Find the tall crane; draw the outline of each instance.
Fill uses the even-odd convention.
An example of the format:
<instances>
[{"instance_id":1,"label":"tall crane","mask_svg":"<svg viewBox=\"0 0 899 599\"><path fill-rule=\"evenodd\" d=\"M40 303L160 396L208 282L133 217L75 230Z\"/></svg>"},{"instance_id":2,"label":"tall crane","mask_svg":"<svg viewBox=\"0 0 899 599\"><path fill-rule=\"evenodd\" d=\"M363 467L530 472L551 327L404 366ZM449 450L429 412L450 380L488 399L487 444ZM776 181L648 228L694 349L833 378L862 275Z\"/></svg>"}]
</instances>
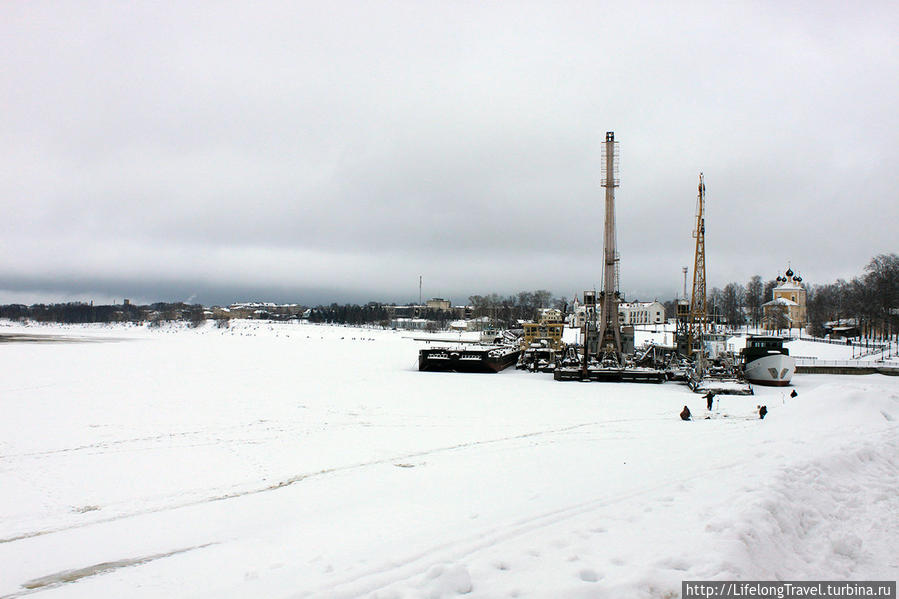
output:
<instances>
[{"instance_id":1,"label":"tall crane","mask_svg":"<svg viewBox=\"0 0 899 599\"><path fill-rule=\"evenodd\" d=\"M618 305L620 300L619 279L619 259L616 244L615 199L615 188L619 186L618 169L618 144L615 140L613 132L607 132L603 149L603 162L602 169L604 176L602 185L605 189L604 256L603 269L603 283L600 295L601 308L598 339L599 343L598 351L601 361L614 360L619 365L623 364L621 333L618 311Z\"/></svg>"},{"instance_id":2,"label":"tall crane","mask_svg":"<svg viewBox=\"0 0 899 599\"><path fill-rule=\"evenodd\" d=\"M694 344L699 346L705 334L707 325L706 280L704 208L705 200L705 186L702 172L700 175L698 189L696 227L692 235L696 239L693 283L689 319L687 346L688 355L692 356Z\"/></svg>"}]
</instances>

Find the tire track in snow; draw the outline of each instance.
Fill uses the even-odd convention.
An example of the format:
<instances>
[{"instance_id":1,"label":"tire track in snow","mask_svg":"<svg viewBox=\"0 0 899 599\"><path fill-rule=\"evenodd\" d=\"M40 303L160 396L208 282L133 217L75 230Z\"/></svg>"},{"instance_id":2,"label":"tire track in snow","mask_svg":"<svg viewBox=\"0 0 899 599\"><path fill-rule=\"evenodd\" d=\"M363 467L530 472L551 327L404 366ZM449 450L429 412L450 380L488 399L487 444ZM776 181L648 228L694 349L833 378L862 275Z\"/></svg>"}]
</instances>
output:
<instances>
[{"instance_id":1,"label":"tire track in snow","mask_svg":"<svg viewBox=\"0 0 899 599\"><path fill-rule=\"evenodd\" d=\"M205 429L181 431L147 436L116 439L94 443L61 448L30 452L6 454L0 455L0 459L13 459L32 458L37 459L84 451L112 449L113 447L131 444L150 443L186 437L200 437L205 442L176 447L192 447L213 445L218 443L221 439L210 439L211 435L226 435L234 431L244 431L264 422L255 420L247 424L230 425L219 429ZM242 444L278 440L278 435L255 438L234 438L228 440ZM135 447L129 451L140 451L154 448L148 447ZM283 428L277 432L286 432ZM166 449L173 448L167 445Z\"/></svg>"},{"instance_id":2,"label":"tire track in snow","mask_svg":"<svg viewBox=\"0 0 899 599\"><path fill-rule=\"evenodd\" d=\"M144 515L163 512L258 494L278 490L303 481L325 475L345 472L378 465L388 464L400 461L482 446L548 435L559 434L593 426L611 424L629 419L614 420L583 423L560 428L526 433L504 437L470 442L398 455L370 461L323 469L315 472L298 474L272 484L249 489L205 497L157 507L125 513L80 523L23 533L0 539L0 544L10 543L31 538L107 523Z\"/></svg>"}]
</instances>

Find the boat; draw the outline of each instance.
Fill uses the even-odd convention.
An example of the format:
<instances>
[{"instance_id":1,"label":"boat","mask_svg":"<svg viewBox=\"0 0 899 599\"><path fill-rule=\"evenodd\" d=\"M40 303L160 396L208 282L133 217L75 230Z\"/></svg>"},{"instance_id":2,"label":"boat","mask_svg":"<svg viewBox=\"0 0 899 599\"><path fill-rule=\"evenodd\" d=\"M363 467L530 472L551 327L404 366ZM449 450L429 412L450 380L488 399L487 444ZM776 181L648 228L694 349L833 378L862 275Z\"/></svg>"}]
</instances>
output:
<instances>
[{"instance_id":1,"label":"boat","mask_svg":"<svg viewBox=\"0 0 899 599\"><path fill-rule=\"evenodd\" d=\"M499 372L516 363L521 352L517 346L499 345L462 345L458 346L428 348L419 350L419 371L482 372Z\"/></svg>"},{"instance_id":2,"label":"boat","mask_svg":"<svg viewBox=\"0 0 899 599\"><path fill-rule=\"evenodd\" d=\"M706 353L697 354L697 359L686 371L686 384L695 393L706 393L738 395L753 395L754 392L740 365L726 353L720 353L714 358L709 358ZM710 344L703 344L708 348Z\"/></svg>"},{"instance_id":3,"label":"boat","mask_svg":"<svg viewBox=\"0 0 899 599\"><path fill-rule=\"evenodd\" d=\"M535 372L551 373L555 370L557 361L557 354L556 350L542 343L534 343L522 350L516 366L519 369Z\"/></svg>"},{"instance_id":4,"label":"boat","mask_svg":"<svg viewBox=\"0 0 899 599\"><path fill-rule=\"evenodd\" d=\"M746 346L741 352L744 376L751 383L772 386L788 386L795 371L795 359L789 355L789 350L783 347L783 338L772 336L751 335L747 337Z\"/></svg>"},{"instance_id":5,"label":"boat","mask_svg":"<svg viewBox=\"0 0 899 599\"><path fill-rule=\"evenodd\" d=\"M586 365L583 361L583 354L578 352L577 348L570 346L568 350L559 361L559 365L554 369L554 380L559 381L633 382L650 383L663 383L666 378L664 371L653 368L638 366L628 359L623 364L611 357L601 360L589 355Z\"/></svg>"}]
</instances>

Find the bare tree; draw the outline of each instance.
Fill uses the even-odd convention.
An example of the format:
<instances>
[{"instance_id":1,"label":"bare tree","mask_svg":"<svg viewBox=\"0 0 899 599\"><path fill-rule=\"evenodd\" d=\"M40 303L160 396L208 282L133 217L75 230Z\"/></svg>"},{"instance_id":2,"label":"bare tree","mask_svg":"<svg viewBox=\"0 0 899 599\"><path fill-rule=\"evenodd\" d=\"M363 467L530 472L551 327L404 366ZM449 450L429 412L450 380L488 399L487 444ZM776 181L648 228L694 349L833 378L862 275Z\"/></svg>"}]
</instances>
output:
<instances>
[{"instance_id":1,"label":"bare tree","mask_svg":"<svg viewBox=\"0 0 899 599\"><path fill-rule=\"evenodd\" d=\"M761 308L763 301L764 287L762 279L759 275L754 275L746 285L745 300L745 305L749 308L753 326L758 328L761 317Z\"/></svg>"},{"instance_id":2,"label":"bare tree","mask_svg":"<svg viewBox=\"0 0 899 599\"><path fill-rule=\"evenodd\" d=\"M745 294L743 287L737 283L729 283L725 288L722 294L722 309L728 324L732 326L739 326L743 324L744 320L743 309Z\"/></svg>"}]
</instances>

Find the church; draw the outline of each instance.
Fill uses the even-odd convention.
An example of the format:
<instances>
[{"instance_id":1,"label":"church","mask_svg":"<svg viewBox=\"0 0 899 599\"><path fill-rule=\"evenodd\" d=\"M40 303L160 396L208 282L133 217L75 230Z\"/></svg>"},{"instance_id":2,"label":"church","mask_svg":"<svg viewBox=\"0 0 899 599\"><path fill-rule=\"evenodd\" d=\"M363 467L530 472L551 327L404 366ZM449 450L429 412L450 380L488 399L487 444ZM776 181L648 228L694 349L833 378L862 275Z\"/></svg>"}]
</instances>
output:
<instances>
[{"instance_id":1,"label":"church","mask_svg":"<svg viewBox=\"0 0 899 599\"><path fill-rule=\"evenodd\" d=\"M763 305L765 329L772 330L783 328L803 328L807 325L806 290L802 285L802 277L795 273L789 267L783 276L779 275L776 279L777 285L773 290L773 299Z\"/></svg>"}]
</instances>

